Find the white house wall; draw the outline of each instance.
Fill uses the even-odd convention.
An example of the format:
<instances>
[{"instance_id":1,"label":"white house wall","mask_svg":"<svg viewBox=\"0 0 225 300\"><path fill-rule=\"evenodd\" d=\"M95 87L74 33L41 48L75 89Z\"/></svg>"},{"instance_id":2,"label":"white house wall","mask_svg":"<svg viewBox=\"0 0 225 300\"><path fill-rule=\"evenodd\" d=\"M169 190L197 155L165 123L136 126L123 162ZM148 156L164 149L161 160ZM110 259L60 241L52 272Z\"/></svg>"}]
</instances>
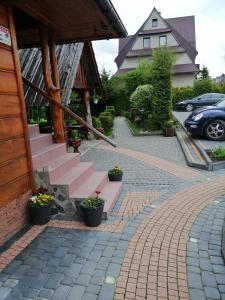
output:
<instances>
[{"instance_id":1,"label":"white house wall","mask_svg":"<svg viewBox=\"0 0 225 300\"><path fill-rule=\"evenodd\" d=\"M192 62L189 56L185 53L178 53L174 54L175 56L175 65L186 64L191 64Z\"/></svg>"},{"instance_id":2,"label":"white house wall","mask_svg":"<svg viewBox=\"0 0 225 300\"><path fill-rule=\"evenodd\" d=\"M149 48L159 48L159 37L163 35L163 36L167 36L167 46L177 46L179 45L171 33L167 34L150 35L142 36L138 36L138 37L135 42L132 48L130 49L135 50L143 49L143 38L150 37L150 43L151 47Z\"/></svg>"},{"instance_id":3,"label":"white house wall","mask_svg":"<svg viewBox=\"0 0 225 300\"><path fill-rule=\"evenodd\" d=\"M144 30L150 30L158 28L162 29L163 28L167 28L167 26L163 19L161 17L157 12L155 9L151 12L153 13L149 16L149 18L146 23L143 29ZM158 26L156 27L152 27L152 19L158 19Z\"/></svg>"},{"instance_id":4,"label":"white house wall","mask_svg":"<svg viewBox=\"0 0 225 300\"><path fill-rule=\"evenodd\" d=\"M177 75L173 75L172 78L172 86L174 87L178 87L193 86L194 82L195 81L194 74L181 74Z\"/></svg>"}]
</instances>

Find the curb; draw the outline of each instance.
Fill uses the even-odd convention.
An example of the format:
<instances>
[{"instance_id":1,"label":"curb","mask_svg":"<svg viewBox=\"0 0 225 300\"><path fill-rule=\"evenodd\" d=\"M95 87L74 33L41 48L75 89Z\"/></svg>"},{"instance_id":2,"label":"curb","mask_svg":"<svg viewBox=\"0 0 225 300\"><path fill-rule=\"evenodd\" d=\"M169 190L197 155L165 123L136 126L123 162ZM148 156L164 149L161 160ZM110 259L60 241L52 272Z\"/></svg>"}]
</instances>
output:
<instances>
[{"instance_id":1,"label":"curb","mask_svg":"<svg viewBox=\"0 0 225 300\"><path fill-rule=\"evenodd\" d=\"M162 135L163 133L161 130L154 132L143 133L135 134L129 124L129 123L125 117L126 123L133 136L137 137L146 136L153 136Z\"/></svg>"}]
</instances>

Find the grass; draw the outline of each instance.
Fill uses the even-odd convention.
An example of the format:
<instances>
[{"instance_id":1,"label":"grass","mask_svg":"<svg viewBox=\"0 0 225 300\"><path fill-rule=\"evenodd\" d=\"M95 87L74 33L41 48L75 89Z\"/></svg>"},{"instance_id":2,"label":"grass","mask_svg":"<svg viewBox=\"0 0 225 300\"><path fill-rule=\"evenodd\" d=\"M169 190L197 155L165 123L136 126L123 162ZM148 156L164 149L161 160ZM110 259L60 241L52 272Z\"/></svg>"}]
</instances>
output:
<instances>
[{"instance_id":1,"label":"grass","mask_svg":"<svg viewBox=\"0 0 225 300\"><path fill-rule=\"evenodd\" d=\"M130 120L126 118L126 120L128 124L128 126L131 130L134 135L138 135L141 131L141 129L136 127Z\"/></svg>"},{"instance_id":2,"label":"grass","mask_svg":"<svg viewBox=\"0 0 225 300\"><path fill-rule=\"evenodd\" d=\"M210 154L210 158L217 161L225 160L225 148L223 147L218 147L220 148L216 148L212 149L212 150Z\"/></svg>"}]
</instances>

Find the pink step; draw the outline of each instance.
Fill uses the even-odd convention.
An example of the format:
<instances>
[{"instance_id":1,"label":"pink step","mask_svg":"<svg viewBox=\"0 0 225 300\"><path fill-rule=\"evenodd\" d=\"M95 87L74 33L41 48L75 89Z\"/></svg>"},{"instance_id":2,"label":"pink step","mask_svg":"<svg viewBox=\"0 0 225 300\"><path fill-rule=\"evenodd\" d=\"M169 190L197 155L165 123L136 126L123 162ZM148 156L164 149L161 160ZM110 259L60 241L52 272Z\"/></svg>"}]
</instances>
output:
<instances>
[{"instance_id":1,"label":"pink step","mask_svg":"<svg viewBox=\"0 0 225 300\"><path fill-rule=\"evenodd\" d=\"M49 166L54 160L59 159L60 156L66 154L67 150L65 142L60 144L53 144L42 149L39 149L37 150L32 154L33 166L35 170L39 168L43 168L45 166Z\"/></svg>"},{"instance_id":2,"label":"pink step","mask_svg":"<svg viewBox=\"0 0 225 300\"><path fill-rule=\"evenodd\" d=\"M80 163L80 154L76 153L67 153L63 155L62 155L53 161L52 162L49 167L49 173L50 183L55 181L59 179L58 178L63 176L66 172L70 170L74 167L79 163Z\"/></svg>"},{"instance_id":3,"label":"pink step","mask_svg":"<svg viewBox=\"0 0 225 300\"><path fill-rule=\"evenodd\" d=\"M93 163L82 162L82 163L77 164L77 165L67 172L61 177L60 177L55 181L50 184L57 185L64 185L68 186L68 189L69 195L76 189L78 189L81 184L93 173Z\"/></svg>"},{"instance_id":4,"label":"pink step","mask_svg":"<svg viewBox=\"0 0 225 300\"><path fill-rule=\"evenodd\" d=\"M29 135L30 138L34 137L40 134L39 127L39 125L38 124L34 124L32 125L28 125L28 129Z\"/></svg>"},{"instance_id":5,"label":"pink step","mask_svg":"<svg viewBox=\"0 0 225 300\"><path fill-rule=\"evenodd\" d=\"M30 139L31 149L31 151L32 153L38 150L46 147L52 144L53 144L52 134L39 134L39 135Z\"/></svg>"},{"instance_id":6,"label":"pink step","mask_svg":"<svg viewBox=\"0 0 225 300\"><path fill-rule=\"evenodd\" d=\"M95 196L95 192L96 190L100 190L100 192L108 181L108 177L107 172L94 172L93 174L89 176L81 186L70 194L69 197L75 200L82 200L86 198L91 196Z\"/></svg>"},{"instance_id":7,"label":"pink step","mask_svg":"<svg viewBox=\"0 0 225 300\"><path fill-rule=\"evenodd\" d=\"M101 198L105 199L106 201L104 205L104 211L103 209L104 216L107 220L108 215L110 215L112 210L115 205L116 201L117 201L122 190L122 182L111 182L109 181L105 186L102 191L101 194Z\"/></svg>"}]
</instances>

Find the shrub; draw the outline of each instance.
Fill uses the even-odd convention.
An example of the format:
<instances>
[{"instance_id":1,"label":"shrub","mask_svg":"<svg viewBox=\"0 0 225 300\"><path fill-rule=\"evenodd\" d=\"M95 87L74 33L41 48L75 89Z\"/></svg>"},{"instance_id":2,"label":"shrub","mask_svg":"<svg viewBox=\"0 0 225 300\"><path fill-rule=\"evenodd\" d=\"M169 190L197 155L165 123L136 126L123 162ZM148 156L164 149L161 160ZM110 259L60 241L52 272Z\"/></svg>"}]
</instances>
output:
<instances>
[{"instance_id":1,"label":"shrub","mask_svg":"<svg viewBox=\"0 0 225 300\"><path fill-rule=\"evenodd\" d=\"M177 88L172 88L172 100L173 104L174 104L179 101L190 99L192 99L194 96L194 92L192 87L175 87Z\"/></svg>"},{"instance_id":2,"label":"shrub","mask_svg":"<svg viewBox=\"0 0 225 300\"><path fill-rule=\"evenodd\" d=\"M171 118L171 113L172 105L171 88L171 78L172 68L174 60L172 53L165 47L153 52L152 71L152 84L154 88L153 90L152 107L152 114L153 122L157 127L162 128L165 121Z\"/></svg>"},{"instance_id":3,"label":"shrub","mask_svg":"<svg viewBox=\"0 0 225 300\"><path fill-rule=\"evenodd\" d=\"M135 111L135 115L141 119L142 120L146 119L149 114L150 114L151 110L151 99L153 88L151 85L147 84L146 85L142 85L137 87L136 89L132 94L130 100L130 104L131 108Z\"/></svg>"},{"instance_id":4,"label":"shrub","mask_svg":"<svg viewBox=\"0 0 225 300\"><path fill-rule=\"evenodd\" d=\"M113 120L111 116L106 115L102 113L101 113L99 117L101 123L103 128L107 131L111 129L113 125Z\"/></svg>"},{"instance_id":5,"label":"shrub","mask_svg":"<svg viewBox=\"0 0 225 300\"><path fill-rule=\"evenodd\" d=\"M96 117L92 117L92 120L94 128L101 128L102 126L100 119Z\"/></svg>"},{"instance_id":6,"label":"shrub","mask_svg":"<svg viewBox=\"0 0 225 300\"><path fill-rule=\"evenodd\" d=\"M210 152L210 157L215 160L225 160L225 149L224 147L220 147L218 148L212 149L211 154Z\"/></svg>"},{"instance_id":7,"label":"shrub","mask_svg":"<svg viewBox=\"0 0 225 300\"><path fill-rule=\"evenodd\" d=\"M203 80L199 80L195 81L193 89L195 97L196 96L198 96L205 93L209 93L212 92L213 88L213 84L211 79L205 79Z\"/></svg>"},{"instance_id":8,"label":"shrub","mask_svg":"<svg viewBox=\"0 0 225 300\"><path fill-rule=\"evenodd\" d=\"M113 106L106 106L106 111L109 111L113 117L114 119L115 115L115 107Z\"/></svg>"}]
</instances>

